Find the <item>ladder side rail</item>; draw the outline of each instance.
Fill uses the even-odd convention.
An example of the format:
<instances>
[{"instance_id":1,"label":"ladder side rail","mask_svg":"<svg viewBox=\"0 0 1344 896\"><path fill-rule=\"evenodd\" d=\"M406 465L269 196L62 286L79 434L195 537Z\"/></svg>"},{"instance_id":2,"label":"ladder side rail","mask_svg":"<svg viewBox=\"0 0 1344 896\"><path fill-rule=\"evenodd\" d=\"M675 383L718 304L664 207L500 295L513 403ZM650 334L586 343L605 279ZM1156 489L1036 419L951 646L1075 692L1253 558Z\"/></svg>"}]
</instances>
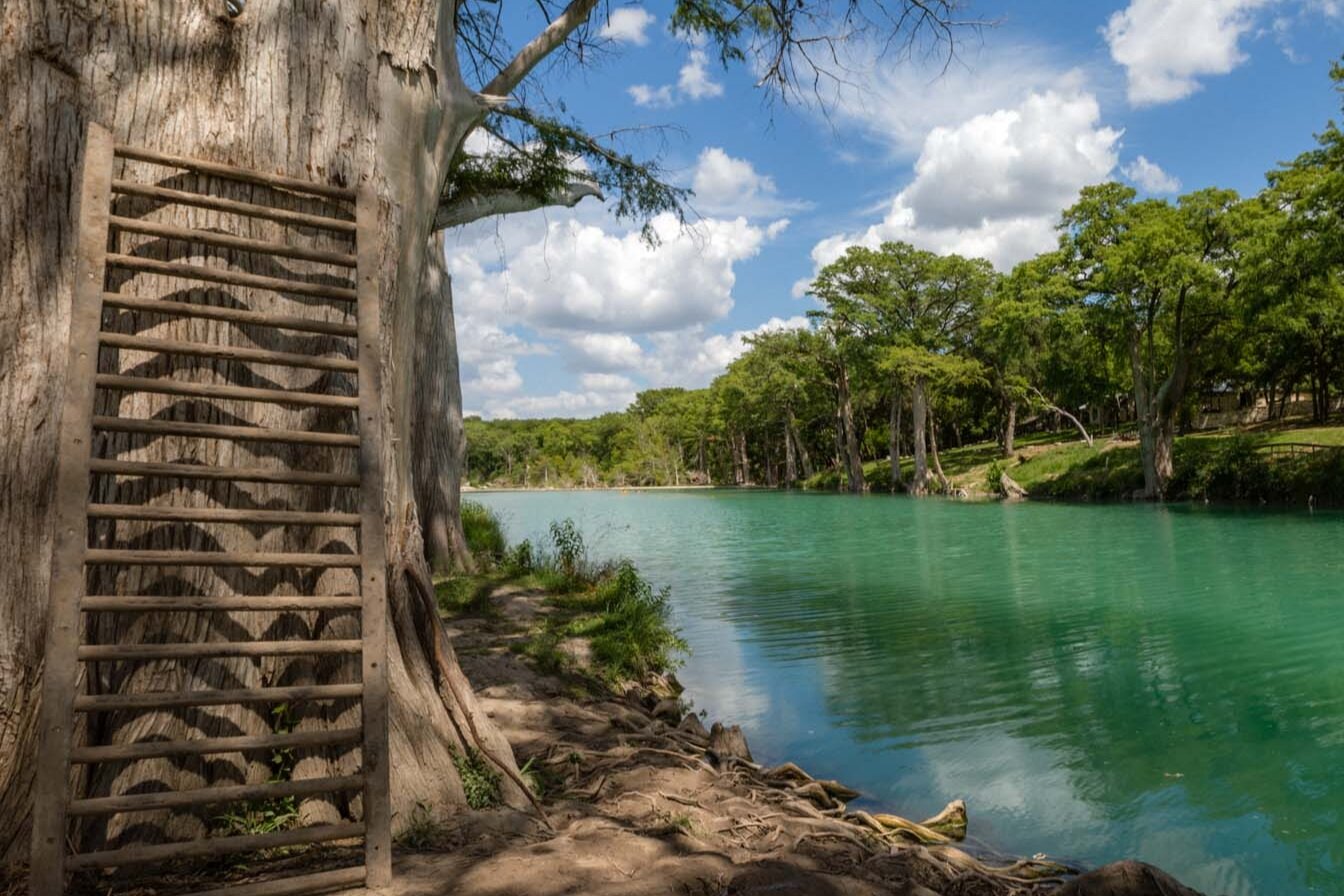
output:
<instances>
[{"instance_id":1,"label":"ladder side rail","mask_svg":"<svg viewBox=\"0 0 1344 896\"><path fill-rule=\"evenodd\" d=\"M102 295L105 277L114 143L110 132L96 123L89 123L81 169L76 214L77 239L67 363L58 448L58 467L54 498L54 530L37 767L35 776L30 888L33 896L61 896L65 888L67 811L78 665L75 660L81 621L79 602L85 589L86 505L89 497L91 441Z\"/></svg>"},{"instance_id":2,"label":"ladder side rail","mask_svg":"<svg viewBox=\"0 0 1344 896\"><path fill-rule=\"evenodd\" d=\"M366 886L372 889L386 888L391 882L390 782L388 721L386 572L381 389L381 344L377 200L366 183L360 186L356 202L357 306L357 344L360 452L359 461L362 524L359 533L361 576L363 653L362 658L362 699L364 802Z\"/></svg>"}]
</instances>

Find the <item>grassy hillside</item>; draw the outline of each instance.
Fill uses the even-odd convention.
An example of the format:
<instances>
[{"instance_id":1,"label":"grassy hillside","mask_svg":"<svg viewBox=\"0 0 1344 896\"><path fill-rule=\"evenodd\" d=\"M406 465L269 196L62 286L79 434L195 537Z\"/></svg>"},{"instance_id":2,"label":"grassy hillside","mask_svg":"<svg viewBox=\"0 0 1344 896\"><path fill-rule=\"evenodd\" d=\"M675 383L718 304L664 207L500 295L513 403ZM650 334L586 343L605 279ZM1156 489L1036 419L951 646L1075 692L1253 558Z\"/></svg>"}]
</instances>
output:
<instances>
[{"instance_id":1,"label":"grassy hillside","mask_svg":"<svg viewBox=\"0 0 1344 896\"><path fill-rule=\"evenodd\" d=\"M1344 426L1281 427L1202 433L1178 438L1174 451L1175 474L1167 497L1173 500L1217 500L1304 504L1312 497L1319 506L1344 506ZM941 451L943 469L953 484L974 496L992 496L999 469L1005 471L1034 497L1082 500L1120 500L1143 485L1137 441L1099 437L1090 448L1072 431L1036 434L1019 439L1013 458L1000 458L997 444L987 442ZM865 464L865 474L873 492L889 491L889 464L884 460ZM841 472L828 469L807 481L807 488L834 489L842 486ZM902 467L904 476L912 475L912 460L905 456Z\"/></svg>"}]
</instances>

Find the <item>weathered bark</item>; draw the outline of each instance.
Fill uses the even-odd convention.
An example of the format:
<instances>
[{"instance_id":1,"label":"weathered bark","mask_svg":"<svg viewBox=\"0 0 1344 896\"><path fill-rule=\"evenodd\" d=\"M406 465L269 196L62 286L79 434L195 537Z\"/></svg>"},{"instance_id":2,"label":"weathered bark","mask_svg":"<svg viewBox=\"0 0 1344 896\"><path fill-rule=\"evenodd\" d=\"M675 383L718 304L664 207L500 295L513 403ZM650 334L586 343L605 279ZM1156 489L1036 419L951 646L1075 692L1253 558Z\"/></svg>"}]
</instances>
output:
<instances>
[{"instance_id":1,"label":"weathered bark","mask_svg":"<svg viewBox=\"0 0 1344 896\"><path fill-rule=\"evenodd\" d=\"M1005 402L1004 420L1001 441L1001 453L1004 458L1012 457L1015 449L1015 432L1017 420L1017 403L1008 398Z\"/></svg>"},{"instance_id":2,"label":"weathered bark","mask_svg":"<svg viewBox=\"0 0 1344 896\"><path fill-rule=\"evenodd\" d=\"M931 409L928 412L928 433L930 452L934 468L942 490L946 494L950 489L950 483L941 466L936 437L936 427Z\"/></svg>"},{"instance_id":3,"label":"weathered bark","mask_svg":"<svg viewBox=\"0 0 1344 896\"><path fill-rule=\"evenodd\" d=\"M848 371L842 362L837 379L838 417L842 455L846 472L847 488L851 493L863 493L866 487L851 400Z\"/></svg>"},{"instance_id":4,"label":"weathered bark","mask_svg":"<svg viewBox=\"0 0 1344 896\"><path fill-rule=\"evenodd\" d=\"M787 419L788 435L793 444L801 466L803 476L808 479L814 475L814 468L810 456L798 430L797 421L791 408L789 409Z\"/></svg>"},{"instance_id":5,"label":"weathered bark","mask_svg":"<svg viewBox=\"0 0 1344 896\"><path fill-rule=\"evenodd\" d=\"M916 378L912 388L912 448L914 468L911 482L907 488L912 495L922 496L928 493L930 477L926 449L927 404L924 379Z\"/></svg>"},{"instance_id":6,"label":"weathered bark","mask_svg":"<svg viewBox=\"0 0 1344 896\"><path fill-rule=\"evenodd\" d=\"M894 493L900 490L903 486L901 466L900 441L901 417L901 397L899 389L894 389L890 398L889 413L889 451L890 473L890 491Z\"/></svg>"},{"instance_id":7,"label":"weathered bark","mask_svg":"<svg viewBox=\"0 0 1344 896\"><path fill-rule=\"evenodd\" d=\"M785 470L784 481L786 485L792 485L798 481L798 470L792 431L789 422L785 422L783 435L785 458Z\"/></svg>"},{"instance_id":8,"label":"weathered bark","mask_svg":"<svg viewBox=\"0 0 1344 896\"><path fill-rule=\"evenodd\" d=\"M416 405L411 423L413 436L412 455L415 497L428 561L435 572L474 571L475 566L461 526L460 493L466 449L451 280L447 270L442 233L432 237L417 308L417 339L413 367L417 372Z\"/></svg>"},{"instance_id":9,"label":"weathered bark","mask_svg":"<svg viewBox=\"0 0 1344 896\"><path fill-rule=\"evenodd\" d=\"M376 9L361 3L252 4L232 21L214 4L90 4L45 0L10 0L0 13L7 54L0 70L0 163L9 185L0 195L0 419L0 490L0 707L0 852L12 860L26 854L50 545L50 496L71 289L74 218L71 183L87 122L100 121L119 141L332 183L365 183L379 200L386 470L392 637L389 660L394 825L421 802L440 810L464 804L450 748L479 744L513 776L509 746L477 709L425 588L425 564L410 472L418 381L413 367L418 302L431 222L450 159L485 108L458 75L452 5L420 0ZM170 527L123 523L97 532L107 542L153 548L301 551L354 542L351 531L312 528ZM159 640L203 640L218 630L232 637L343 630L350 619L241 613L149 615L103 619L96 634L102 640L132 632ZM265 454L306 470L353 470L351 452L222 442L200 446L120 435L97 440L96 452L133 460L256 466ZM327 593L352 590L352 577L335 573L300 582L292 574L131 569L98 583L128 593L282 593L311 588ZM143 395L99 397L98 411L135 416L170 413L176 420L330 430L342 425L331 413L225 401L202 403ZM171 370L186 381L354 390L348 377L239 363L104 352L99 369L154 374ZM172 688L190 679L199 686L302 682L319 671L300 661L211 660L182 663L175 674L151 664L98 681L128 691ZM115 326L158 336L314 353L351 351L338 340L240 328L201 320L144 320L120 314ZM216 757L207 762L146 762L101 772L94 792L118 792L151 781L186 789L207 779L261 782L269 772L265 764ZM294 497L285 487L101 481L97 497L196 506L214 502L261 505ZM204 733L261 733L273 725L267 708L219 708L207 713L121 715L101 720L139 738ZM345 310L244 289L219 289L143 273L124 285L126 292L245 306L278 313L341 316ZM121 249L155 257L183 257L184 245L122 235ZM217 263L260 274L278 270L275 260L194 249ZM302 778L349 769L350 754L331 760L304 758L294 773ZM169 835L200 832L200 819L177 813L162 830ZM302 729L354 709L302 710L294 722ZM193 228L224 225L216 211L178 211ZM277 239L278 226L250 219L241 225L242 236ZM357 797L349 806L304 804L306 819L359 810ZM162 183L164 169L128 162L128 177ZM158 211L144 201L120 199L118 213L154 217ZM251 199L260 188L214 183L212 189ZM158 835L139 824L110 831L131 838ZM195 185L195 177L175 174L167 182ZM322 665L337 678L355 669ZM321 202L293 199L295 207L319 207Z\"/></svg>"}]
</instances>

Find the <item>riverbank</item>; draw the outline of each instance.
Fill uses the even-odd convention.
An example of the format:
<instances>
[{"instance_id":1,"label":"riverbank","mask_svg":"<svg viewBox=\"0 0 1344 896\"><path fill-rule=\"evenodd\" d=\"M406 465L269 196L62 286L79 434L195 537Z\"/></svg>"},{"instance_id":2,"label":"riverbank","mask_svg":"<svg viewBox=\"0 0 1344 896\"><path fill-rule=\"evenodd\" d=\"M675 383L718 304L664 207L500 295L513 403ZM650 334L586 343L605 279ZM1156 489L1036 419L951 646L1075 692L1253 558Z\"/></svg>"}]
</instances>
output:
<instances>
[{"instance_id":1,"label":"riverbank","mask_svg":"<svg viewBox=\"0 0 1344 896\"><path fill-rule=\"evenodd\" d=\"M1272 425L1187 435L1177 438L1173 455L1174 475L1167 493L1168 500L1264 503L1291 506L1344 507L1344 426ZM1138 444L1131 434L1097 436L1090 446L1073 432L1035 434L1020 438L1011 457L1004 458L997 443L987 442L942 450L941 464L952 488L970 497L998 497L1000 474L1006 473L1033 498L1092 501L1126 500L1144 485ZM865 463L865 479L872 492L890 491L890 462L882 460ZM837 469L820 472L806 481L806 488L835 491L843 486L843 474ZM905 456L902 467L905 479L913 474L912 460Z\"/></svg>"},{"instance_id":2,"label":"riverbank","mask_svg":"<svg viewBox=\"0 0 1344 896\"><path fill-rule=\"evenodd\" d=\"M548 633L570 630L585 613L570 595L546 592L524 577L521 584L482 577L473 587L448 589L445 616L462 666L485 710L505 734L537 792L547 819L503 808L486 808L468 817L426 820L403 841L398 867L398 893L515 894L846 894L908 893L916 896L988 894L1192 894L1157 870L1129 862L1088 874L1041 856L1016 861L964 841L968 826L960 802L922 824L878 811L851 811L846 804L860 795L837 781L815 781L791 763L768 768L751 761L748 739L729 724L714 724L686 711L674 677L651 671L641 682L620 681L604 663L593 639L572 633L555 641Z\"/></svg>"}]
</instances>

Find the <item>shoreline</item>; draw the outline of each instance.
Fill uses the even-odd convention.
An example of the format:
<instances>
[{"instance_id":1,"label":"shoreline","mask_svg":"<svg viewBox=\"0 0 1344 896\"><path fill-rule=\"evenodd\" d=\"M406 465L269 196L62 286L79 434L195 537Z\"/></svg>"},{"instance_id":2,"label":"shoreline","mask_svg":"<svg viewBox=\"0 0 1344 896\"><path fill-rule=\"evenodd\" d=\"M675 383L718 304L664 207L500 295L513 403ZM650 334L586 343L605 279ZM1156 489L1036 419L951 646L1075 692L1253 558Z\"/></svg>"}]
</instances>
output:
<instances>
[{"instance_id":1,"label":"shoreline","mask_svg":"<svg viewBox=\"0 0 1344 896\"><path fill-rule=\"evenodd\" d=\"M571 893L649 896L656 893L813 894L848 896L906 893L916 896L1001 896L1048 893L1069 896L1199 896L1159 870L1134 862L1120 862L1089 871L1038 855L1027 859L1005 856L965 836L975 825L959 799L933 818L917 821L874 810L851 811L847 804L861 795L838 781L817 781L792 762L769 768L752 761L747 733L726 721L711 725L685 710L679 683L668 673L614 688L597 677L587 645L576 637L561 645L566 668L545 670L524 656L528 637L546 618L562 612L544 590L496 584L473 610L444 615L462 667L483 709L504 732L524 773L534 775L552 831L526 810L492 809L453 822L454 848L478 856L471 865L421 851L399 858L398 878L418 894L417 882L453 880L452 891L467 896L513 893Z\"/></svg>"}]
</instances>

